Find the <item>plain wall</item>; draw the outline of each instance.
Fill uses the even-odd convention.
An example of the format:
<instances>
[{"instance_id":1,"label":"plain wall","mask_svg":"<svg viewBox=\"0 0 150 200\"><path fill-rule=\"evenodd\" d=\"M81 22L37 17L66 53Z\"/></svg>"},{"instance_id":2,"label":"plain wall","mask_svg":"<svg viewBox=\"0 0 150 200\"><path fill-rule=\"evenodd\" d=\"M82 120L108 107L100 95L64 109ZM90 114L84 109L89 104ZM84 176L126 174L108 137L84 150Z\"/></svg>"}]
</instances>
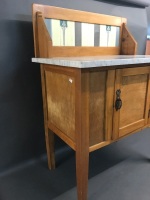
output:
<instances>
[{"instance_id":1,"label":"plain wall","mask_svg":"<svg viewBox=\"0 0 150 200\"><path fill-rule=\"evenodd\" d=\"M43 121L42 100L40 77L40 68L38 64L31 63L31 58L34 57L33 38L31 8L33 1L29 0L24 1L22 0L1 0L0 3L0 171L6 170L6 169L25 161L39 156L45 152L45 145ZM138 43L138 54L144 54L147 29L147 21L146 10L143 8L136 8L103 3L95 0L54 0L43 0L45 1L38 0L34 3L38 3L68 8L94 12L105 14L118 16L127 18L128 22L128 27ZM57 146L57 150L63 148L63 146L58 139Z\"/></svg>"},{"instance_id":2,"label":"plain wall","mask_svg":"<svg viewBox=\"0 0 150 200\"><path fill-rule=\"evenodd\" d=\"M150 35L150 6L146 8L147 13L148 27L147 34Z\"/></svg>"}]
</instances>

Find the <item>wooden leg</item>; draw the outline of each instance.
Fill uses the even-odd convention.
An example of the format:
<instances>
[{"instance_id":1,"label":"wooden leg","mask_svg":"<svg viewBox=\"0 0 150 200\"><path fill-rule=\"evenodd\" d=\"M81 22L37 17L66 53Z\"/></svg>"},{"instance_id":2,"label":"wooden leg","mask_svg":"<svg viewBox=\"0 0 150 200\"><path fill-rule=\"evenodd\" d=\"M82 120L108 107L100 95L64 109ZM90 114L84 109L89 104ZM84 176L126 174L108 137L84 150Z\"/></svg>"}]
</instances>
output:
<instances>
[{"instance_id":1,"label":"wooden leg","mask_svg":"<svg viewBox=\"0 0 150 200\"><path fill-rule=\"evenodd\" d=\"M88 151L85 155L85 151L84 153L82 153L78 151L76 153L76 170L77 182L77 186L78 200L87 200L88 188L88 177L89 161L89 155Z\"/></svg>"},{"instance_id":2,"label":"wooden leg","mask_svg":"<svg viewBox=\"0 0 150 200\"><path fill-rule=\"evenodd\" d=\"M85 71L82 75L80 70L79 72L78 70L76 81L76 168L77 184L78 200L87 200L88 186L88 179L89 159L89 73Z\"/></svg>"},{"instance_id":3,"label":"wooden leg","mask_svg":"<svg viewBox=\"0 0 150 200\"><path fill-rule=\"evenodd\" d=\"M48 115L47 110L48 110L47 103L46 91L45 78L44 67L41 63L41 77L42 87L43 103L44 118L45 134L46 146L48 161L48 166L50 170L53 169L55 169L55 164L54 147L54 133L50 130L48 128L47 123L48 119Z\"/></svg>"},{"instance_id":4,"label":"wooden leg","mask_svg":"<svg viewBox=\"0 0 150 200\"><path fill-rule=\"evenodd\" d=\"M55 169L55 160L54 145L54 133L50 130L47 128L45 131L46 145L47 152L48 162L48 166L50 170Z\"/></svg>"}]
</instances>

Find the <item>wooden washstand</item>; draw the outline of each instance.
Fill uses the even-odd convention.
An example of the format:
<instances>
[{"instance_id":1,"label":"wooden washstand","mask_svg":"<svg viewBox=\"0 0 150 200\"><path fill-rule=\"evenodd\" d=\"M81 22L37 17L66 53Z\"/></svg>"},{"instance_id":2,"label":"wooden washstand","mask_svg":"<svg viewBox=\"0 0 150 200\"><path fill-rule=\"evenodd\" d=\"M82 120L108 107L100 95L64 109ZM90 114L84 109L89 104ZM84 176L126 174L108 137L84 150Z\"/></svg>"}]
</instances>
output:
<instances>
[{"instance_id":1,"label":"wooden washstand","mask_svg":"<svg viewBox=\"0 0 150 200\"><path fill-rule=\"evenodd\" d=\"M125 136L149 126L150 122L149 114L150 94L150 57L138 56L133 56L136 54L137 44L133 37L127 29L126 24L127 20L124 18L74 10L43 5L33 4L33 24L34 36L35 58L31 61L40 63L42 84L43 104L45 127L45 135L49 169L55 169L54 142L54 133L58 136L76 152L76 170L77 182L78 200L87 200L88 182L89 153L109 144ZM88 25L90 27L89 31L91 35L94 34L94 39L82 34ZM115 33L115 37L119 39L114 44L113 37L109 31L120 30ZM102 42L106 39L105 34L101 35L103 31L107 33L107 45ZM98 45L94 42L97 37ZM83 39L87 37L87 44ZM80 30L77 34L76 29ZM67 33L71 35L66 37ZM93 34L91 30L95 30ZM72 38L71 34L75 34ZM57 27L57 32L54 28Z\"/></svg>"}]
</instances>

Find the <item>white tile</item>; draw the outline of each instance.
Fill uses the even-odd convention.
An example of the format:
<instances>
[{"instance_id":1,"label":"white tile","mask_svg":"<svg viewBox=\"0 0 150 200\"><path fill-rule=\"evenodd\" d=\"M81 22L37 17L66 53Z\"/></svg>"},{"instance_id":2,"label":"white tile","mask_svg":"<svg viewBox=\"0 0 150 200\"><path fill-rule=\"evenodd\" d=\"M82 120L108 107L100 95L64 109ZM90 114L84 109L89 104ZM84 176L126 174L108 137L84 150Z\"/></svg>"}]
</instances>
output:
<instances>
[{"instance_id":1,"label":"white tile","mask_svg":"<svg viewBox=\"0 0 150 200\"><path fill-rule=\"evenodd\" d=\"M100 45L99 46L103 47L107 47L108 43L108 39L107 41L108 35L106 29L106 25L100 25L100 38L99 42L100 40Z\"/></svg>"},{"instance_id":2,"label":"white tile","mask_svg":"<svg viewBox=\"0 0 150 200\"><path fill-rule=\"evenodd\" d=\"M82 46L94 46L94 24L82 23L81 28L81 36L82 40L81 41Z\"/></svg>"},{"instance_id":3,"label":"white tile","mask_svg":"<svg viewBox=\"0 0 150 200\"><path fill-rule=\"evenodd\" d=\"M117 31L117 27L113 26L110 26L110 30L108 32L107 27L106 25L100 25L100 46L103 47L115 47L116 45L117 43L118 45L118 41L116 41Z\"/></svg>"},{"instance_id":4,"label":"white tile","mask_svg":"<svg viewBox=\"0 0 150 200\"><path fill-rule=\"evenodd\" d=\"M52 36L51 34L53 45L54 46L75 46L75 23L70 21L67 21L67 27L61 27L60 22L60 20L58 20L52 19L51 22L51 28L52 28L51 32Z\"/></svg>"}]
</instances>

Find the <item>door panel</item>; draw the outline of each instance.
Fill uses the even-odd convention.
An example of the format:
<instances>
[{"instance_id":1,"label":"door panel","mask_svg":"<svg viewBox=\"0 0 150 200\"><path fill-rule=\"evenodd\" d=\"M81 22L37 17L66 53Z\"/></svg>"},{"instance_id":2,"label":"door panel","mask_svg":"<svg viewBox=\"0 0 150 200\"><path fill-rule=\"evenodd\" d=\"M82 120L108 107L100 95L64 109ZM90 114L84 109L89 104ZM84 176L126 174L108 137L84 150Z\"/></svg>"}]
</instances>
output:
<instances>
[{"instance_id":1,"label":"door panel","mask_svg":"<svg viewBox=\"0 0 150 200\"><path fill-rule=\"evenodd\" d=\"M136 130L137 129L142 127L147 124L148 116L149 104L148 106L149 98L149 82L150 68L148 67L142 67L138 68L132 68L120 69L116 70L116 76L115 91L121 89L120 98L122 102L122 106L121 109L117 110L114 107L114 118L113 125L114 123L113 135L116 140L119 137L123 136ZM116 100L116 94L115 97L114 104L115 106Z\"/></svg>"}]
</instances>

